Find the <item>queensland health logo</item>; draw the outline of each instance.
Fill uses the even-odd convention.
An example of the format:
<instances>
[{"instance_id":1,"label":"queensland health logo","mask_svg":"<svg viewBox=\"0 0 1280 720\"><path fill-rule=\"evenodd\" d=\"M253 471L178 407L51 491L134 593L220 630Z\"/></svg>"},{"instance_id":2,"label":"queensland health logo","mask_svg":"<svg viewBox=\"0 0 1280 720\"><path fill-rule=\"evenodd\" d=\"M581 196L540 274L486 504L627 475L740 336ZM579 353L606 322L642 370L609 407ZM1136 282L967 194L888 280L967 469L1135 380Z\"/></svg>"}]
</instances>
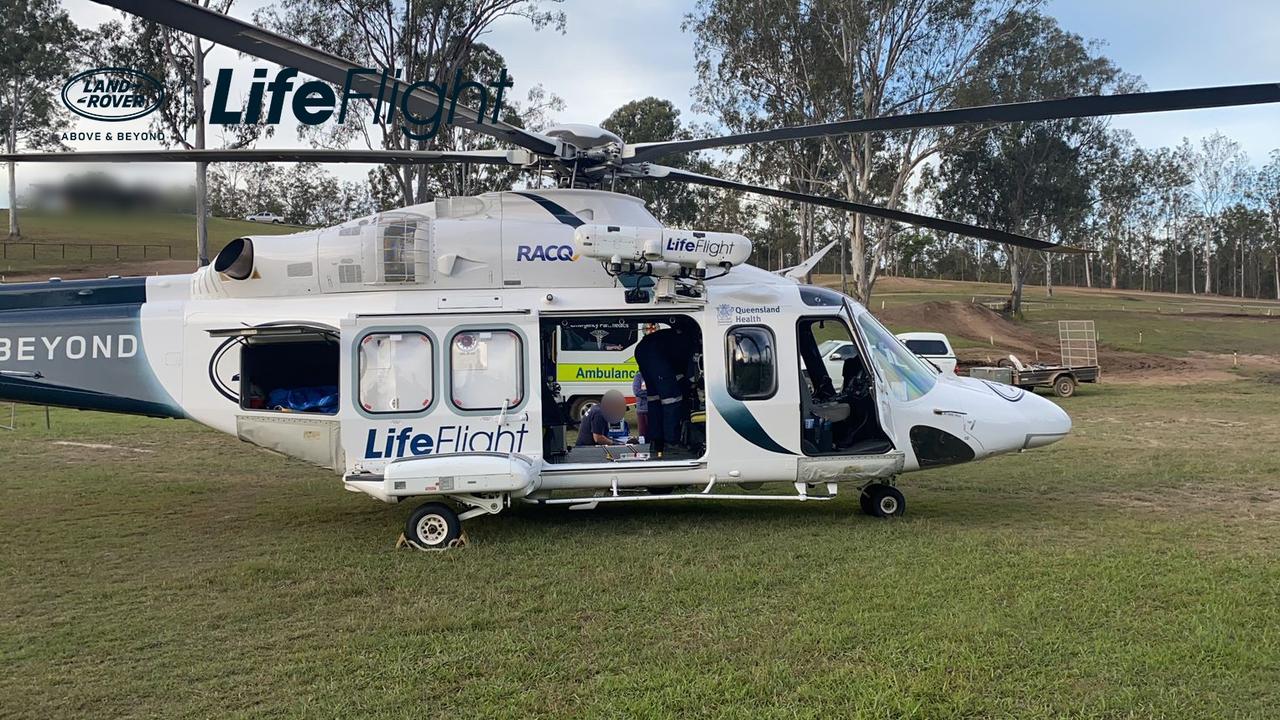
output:
<instances>
[{"instance_id":1,"label":"queensland health logo","mask_svg":"<svg viewBox=\"0 0 1280 720\"><path fill-rule=\"evenodd\" d=\"M71 77L63 86L61 97L66 107L76 114L89 119L111 122L127 121L143 117L158 109L163 102L165 95L163 85L153 77L137 70L119 67L105 67L85 71Z\"/></svg>"}]
</instances>

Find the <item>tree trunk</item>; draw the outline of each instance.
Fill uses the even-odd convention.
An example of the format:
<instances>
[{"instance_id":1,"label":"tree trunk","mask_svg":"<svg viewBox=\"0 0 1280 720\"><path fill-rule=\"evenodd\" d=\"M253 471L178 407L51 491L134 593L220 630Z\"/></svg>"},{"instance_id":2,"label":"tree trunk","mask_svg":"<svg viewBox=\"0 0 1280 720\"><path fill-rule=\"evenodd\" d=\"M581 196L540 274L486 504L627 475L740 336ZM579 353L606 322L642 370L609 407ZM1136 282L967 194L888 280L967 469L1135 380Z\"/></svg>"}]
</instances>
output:
<instances>
[{"instance_id":1,"label":"tree trunk","mask_svg":"<svg viewBox=\"0 0 1280 720\"><path fill-rule=\"evenodd\" d=\"M1021 249L1010 247L1009 252L1010 279L1012 288L1009 305L1011 314L1016 315L1020 314L1023 293L1024 269L1024 260ZM1029 258L1024 259L1029 263Z\"/></svg>"},{"instance_id":2,"label":"tree trunk","mask_svg":"<svg viewBox=\"0 0 1280 720\"><path fill-rule=\"evenodd\" d=\"M1277 247L1275 253L1273 254L1274 268L1274 275L1276 300L1280 300L1280 247Z\"/></svg>"},{"instance_id":3,"label":"tree trunk","mask_svg":"<svg viewBox=\"0 0 1280 720\"><path fill-rule=\"evenodd\" d=\"M1052 256L1049 252L1044 253L1045 267L1045 275L1046 297L1049 298L1053 298L1052 262Z\"/></svg>"},{"instance_id":4,"label":"tree trunk","mask_svg":"<svg viewBox=\"0 0 1280 720\"><path fill-rule=\"evenodd\" d=\"M16 162L10 162L8 165L8 233L10 237L16 237L20 236L16 198Z\"/></svg>"},{"instance_id":5,"label":"tree trunk","mask_svg":"<svg viewBox=\"0 0 1280 720\"><path fill-rule=\"evenodd\" d=\"M1083 257L1084 265L1086 288L1092 288L1091 259L1091 255L1087 254Z\"/></svg>"},{"instance_id":6,"label":"tree trunk","mask_svg":"<svg viewBox=\"0 0 1280 720\"><path fill-rule=\"evenodd\" d=\"M1203 290L1205 294L1210 294L1213 292L1212 287L1211 264L1211 242L1208 235L1206 235L1204 246L1204 279Z\"/></svg>"},{"instance_id":7,"label":"tree trunk","mask_svg":"<svg viewBox=\"0 0 1280 720\"><path fill-rule=\"evenodd\" d=\"M196 243L198 268L209 264L208 228L208 195L207 176L208 164L202 162L196 164ZM206 138L204 94L205 77L204 72L204 53L206 52L198 38L193 37L194 57L193 91L192 96L195 119L195 147L203 150L206 146Z\"/></svg>"},{"instance_id":8,"label":"tree trunk","mask_svg":"<svg viewBox=\"0 0 1280 720\"><path fill-rule=\"evenodd\" d=\"M1196 249L1193 241L1189 245L1190 271L1190 291L1192 295L1197 295L1196 274L1196 262L1195 255Z\"/></svg>"},{"instance_id":9,"label":"tree trunk","mask_svg":"<svg viewBox=\"0 0 1280 720\"><path fill-rule=\"evenodd\" d=\"M1118 266L1118 239L1117 242L1113 244L1111 255L1111 266L1110 289L1117 289L1118 285L1118 275L1119 271Z\"/></svg>"},{"instance_id":10,"label":"tree trunk","mask_svg":"<svg viewBox=\"0 0 1280 720\"><path fill-rule=\"evenodd\" d=\"M9 162L8 167L8 234L12 237L20 237L20 228L18 218L16 187L16 162ZM6 142L7 152L11 154L17 153L17 101L18 97L17 86L15 81L13 101L11 105L11 122L7 134Z\"/></svg>"}]
</instances>

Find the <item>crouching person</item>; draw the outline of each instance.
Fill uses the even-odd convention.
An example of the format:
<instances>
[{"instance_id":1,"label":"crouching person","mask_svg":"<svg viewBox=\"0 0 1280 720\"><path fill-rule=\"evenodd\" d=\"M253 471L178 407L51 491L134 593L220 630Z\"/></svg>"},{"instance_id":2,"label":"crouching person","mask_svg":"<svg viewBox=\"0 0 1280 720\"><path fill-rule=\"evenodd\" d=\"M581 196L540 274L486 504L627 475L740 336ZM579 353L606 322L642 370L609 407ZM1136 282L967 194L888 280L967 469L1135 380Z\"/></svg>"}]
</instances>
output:
<instances>
[{"instance_id":1,"label":"crouching person","mask_svg":"<svg viewBox=\"0 0 1280 720\"><path fill-rule=\"evenodd\" d=\"M593 407L581 421L576 446L614 445L626 441L616 440L610 436L610 425L622 421L626 408L625 397L617 390L609 390L604 395L600 403Z\"/></svg>"}]
</instances>

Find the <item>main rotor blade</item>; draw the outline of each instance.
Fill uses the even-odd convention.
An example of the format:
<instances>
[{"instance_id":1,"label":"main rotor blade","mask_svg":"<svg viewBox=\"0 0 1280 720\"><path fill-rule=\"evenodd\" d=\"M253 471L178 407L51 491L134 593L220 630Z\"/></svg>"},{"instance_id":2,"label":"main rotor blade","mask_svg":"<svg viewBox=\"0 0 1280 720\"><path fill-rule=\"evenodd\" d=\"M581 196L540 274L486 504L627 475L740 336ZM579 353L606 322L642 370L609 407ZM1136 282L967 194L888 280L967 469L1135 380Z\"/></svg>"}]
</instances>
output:
<instances>
[{"instance_id":1,"label":"main rotor blade","mask_svg":"<svg viewBox=\"0 0 1280 720\"><path fill-rule=\"evenodd\" d=\"M98 2L274 63L297 70L341 87L348 81L348 70L361 68L356 63L271 32L258 26L182 0L93 0ZM451 124L500 139L539 154L554 154L557 147L550 139L504 122L480 117L474 110L458 105ZM406 105L417 116L432 117L442 104L436 94L418 88L407 97ZM351 79L351 89L376 97L379 93L378 75L358 74Z\"/></svg>"},{"instance_id":2,"label":"main rotor blade","mask_svg":"<svg viewBox=\"0 0 1280 720\"><path fill-rule=\"evenodd\" d=\"M339 163L413 164L436 164L459 163L510 165L525 165L532 162L533 156L525 150L443 151L353 150L317 149L304 148L300 149L225 149L114 151L85 151L17 154L0 154L0 162L239 162L316 162Z\"/></svg>"},{"instance_id":3,"label":"main rotor blade","mask_svg":"<svg viewBox=\"0 0 1280 720\"><path fill-rule=\"evenodd\" d=\"M983 124L994 124L1237 106L1280 102L1280 83L1261 84L1095 96L1084 96L1052 100L990 105L902 115L788 127L701 139L640 143L629 146L628 150L633 150L635 162L651 161L665 155L718 147L881 131Z\"/></svg>"},{"instance_id":4,"label":"main rotor blade","mask_svg":"<svg viewBox=\"0 0 1280 720\"><path fill-rule=\"evenodd\" d=\"M1036 250L1063 253L1089 253L1089 250L1060 245L1041 240L1012 233L914 213L827 197L747 184L672 168L650 165L650 174L643 177L711 186L824 206L887 219L907 224Z\"/></svg>"}]
</instances>

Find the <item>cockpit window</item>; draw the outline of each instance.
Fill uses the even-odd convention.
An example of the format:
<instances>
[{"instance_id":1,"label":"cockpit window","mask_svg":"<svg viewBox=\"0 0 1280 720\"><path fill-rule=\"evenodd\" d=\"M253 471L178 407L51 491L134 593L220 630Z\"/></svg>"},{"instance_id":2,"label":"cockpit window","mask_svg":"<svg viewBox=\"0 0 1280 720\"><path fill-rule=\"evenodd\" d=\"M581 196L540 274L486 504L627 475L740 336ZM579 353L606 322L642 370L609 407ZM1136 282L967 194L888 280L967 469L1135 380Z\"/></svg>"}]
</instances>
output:
<instances>
[{"instance_id":1,"label":"cockpit window","mask_svg":"<svg viewBox=\"0 0 1280 720\"><path fill-rule=\"evenodd\" d=\"M937 372L904 346L895 336L869 314L864 312L856 318L873 361L884 377L890 392L895 399L905 402L921 397L931 390L936 382Z\"/></svg>"},{"instance_id":2,"label":"cockpit window","mask_svg":"<svg viewBox=\"0 0 1280 720\"><path fill-rule=\"evenodd\" d=\"M844 304L845 298L842 294L833 290L821 287L808 285L801 285L798 289L802 301L806 305L814 307L839 307Z\"/></svg>"}]
</instances>

